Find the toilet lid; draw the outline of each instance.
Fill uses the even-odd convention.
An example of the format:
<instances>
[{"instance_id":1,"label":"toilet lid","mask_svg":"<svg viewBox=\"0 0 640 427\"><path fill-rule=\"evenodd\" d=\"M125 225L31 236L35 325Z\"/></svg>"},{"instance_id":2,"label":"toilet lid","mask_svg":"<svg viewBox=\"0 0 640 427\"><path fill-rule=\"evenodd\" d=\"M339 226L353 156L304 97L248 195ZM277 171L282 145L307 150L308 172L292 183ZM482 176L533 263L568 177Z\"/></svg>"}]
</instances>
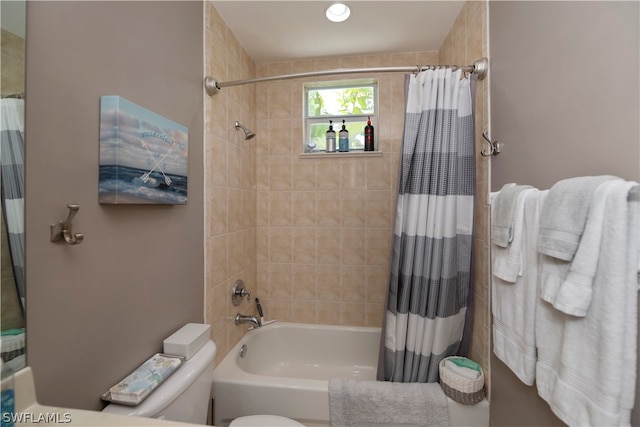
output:
<instances>
[{"instance_id":1,"label":"toilet lid","mask_svg":"<svg viewBox=\"0 0 640 427\"><path fill-rule=\"evenodd\" d=\"M253 427L257 426L266 427L276 427L299 426L304 426L304 425L294 420L288 418L270 415L252 415L237 418L232 421L229 427Z\"/></svg>"}]
</instances>

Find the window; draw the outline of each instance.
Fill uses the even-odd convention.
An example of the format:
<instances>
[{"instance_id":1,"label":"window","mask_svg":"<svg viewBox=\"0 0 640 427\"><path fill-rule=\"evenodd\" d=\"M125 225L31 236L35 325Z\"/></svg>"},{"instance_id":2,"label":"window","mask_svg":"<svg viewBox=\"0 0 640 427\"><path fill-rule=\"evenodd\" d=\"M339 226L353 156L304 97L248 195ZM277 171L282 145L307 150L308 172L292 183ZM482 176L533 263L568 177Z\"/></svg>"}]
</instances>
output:
<instances>
[{"instance_id":1,"label":"window","mask_svg":"<svg viewBox=\"0 0 640 427\"><path fill-rule=\"evenodd\" d=\"M304 88L304 120L305 138L302 152L307 153L326 152L326 133L329 128L330 119L333 123L333 129L336 133L336 153L338 150L339 132L342 128L343 120L346 128L349 132L349 151L364 151L364 130L370 116L371 124L376 128L377 96L377 81L369 79L359 80L305 83ZM374 131L374 150L378 149Z\"/></svg>"}]
</instances>

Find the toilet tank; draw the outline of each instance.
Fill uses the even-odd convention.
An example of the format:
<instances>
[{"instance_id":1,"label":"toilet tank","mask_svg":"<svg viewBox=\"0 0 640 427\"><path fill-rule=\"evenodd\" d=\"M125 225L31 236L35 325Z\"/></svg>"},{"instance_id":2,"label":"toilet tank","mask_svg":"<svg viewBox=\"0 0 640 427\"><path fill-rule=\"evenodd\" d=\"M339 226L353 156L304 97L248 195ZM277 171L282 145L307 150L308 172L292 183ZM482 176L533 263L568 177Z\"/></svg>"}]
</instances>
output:
<instances>
[{"instance_id":1,"label":"toilet tank","mask_svg":"<svg viewBox=\"0 0 640 427\"><path fill-rule=\"evenodd\" d=\"M211 388L214 358L217 350L214 341L208 341L189 359L182 363L182 365L140 404L134 407L112 403L106 406L102 411L122 415L163 419L188 423L201 424L206 424L209 405L211 398Z\"/></svg>"}]
</instances>

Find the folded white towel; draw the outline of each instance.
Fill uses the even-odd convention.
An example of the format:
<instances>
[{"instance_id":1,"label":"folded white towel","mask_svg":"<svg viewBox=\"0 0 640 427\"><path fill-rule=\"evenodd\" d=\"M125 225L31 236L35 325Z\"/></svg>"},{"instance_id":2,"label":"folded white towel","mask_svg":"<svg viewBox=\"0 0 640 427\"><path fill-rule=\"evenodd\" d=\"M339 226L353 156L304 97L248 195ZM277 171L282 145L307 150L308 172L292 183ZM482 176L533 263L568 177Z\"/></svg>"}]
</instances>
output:
<instances>
[{"instance_id":1,"label":"folded white towel","mask_svg":"<svg viewBox=\"0 0 640 427\"><path fill-rule=\"evenodd\" d=\"M539 234L537 244L539 252L569 262L573 257L584 229L592 193L598 185L605 181L613 179L621 179L614 176L603 175L572 178L562 180L553 185L545 202L545 207L541 214Z\"/></svg>"},{"instance_id":2,"label":"folded white towel","mask_svg":"<svg viewBox=\"0 0 640 427\"><path fill-rule=\"evenodd\" d=\"M370 381L347 379L329 379L329 398L330 422L332 427L384 427L395 426L402 427L427 426L440 427L449 425L448 406L448 400L438 383L403 383L379 381Z\"/></svg>"},{"instance_id":3,"label":"folded white towel","mask_svg":"<svg viewBox=\"0 0 640 427\"><path fill-rule=\"evenodd\" d=\"M519 193L524 190L532 187L527 185L516 185L512 183L505 184L496 196L492 203L491 214L491 239L493 244L505 249L512 241L513 237L513 232L514 210Z\"/></svg>"},{"instance_id":4,"label":"folded white towel","mask_svg":"<svg viewBox=\"0 0 640 427\"><path fill-rule=\"evenodd\" d=\"M512 243L506 248L494 247L492 251L493 260L493 275L507 282L515 283L518 277L523 275L523 262L522 255L523 247L522 243L524 230L524 209L526 196L529 191L539 191L528 185L528 188L522 189L518 194L515 206L513 210Z\"/></svg>"},{"instance_id":5,"label":"folded white towel","mask_svg":"<svg viewBox=\"0 0 640 427\"><path fill-rule=\"evenodd\" d=\"M637 359L637 261L640 254L640 238L638 230L638 203L627 203L627 195L622 191L614 191L606 200L599 257L593 282L591 302L586 317L574 317L561 312L546 302L538 303L536 314L536 340L538 348L538 362L536 366L536 379L538 394L547 401L555 414L568 425L625 426L630 425L630 416L635 396L635 386Z\"/></svg>"},{"instance_id":6,"label":"folded white towel","mask_svg":"<svg viewBox=\"0 0 640 427\"><path fill-rule=\"evenodd\" d=\"M522 257L522 274L516 278L515 283L505 281L494 275L492 277L492 293L491 291L493 322L493 350L496 357L506 364L525 385L533 385L535 381L536 352L535 319L536 306L538 301L538 255L536 247L540 213L548 191L540 191L536 189L530 189L522 193L522 224L521 238L519 243ZM516 239L511 246L515 249Z\"/></svg>"}]
</instances>

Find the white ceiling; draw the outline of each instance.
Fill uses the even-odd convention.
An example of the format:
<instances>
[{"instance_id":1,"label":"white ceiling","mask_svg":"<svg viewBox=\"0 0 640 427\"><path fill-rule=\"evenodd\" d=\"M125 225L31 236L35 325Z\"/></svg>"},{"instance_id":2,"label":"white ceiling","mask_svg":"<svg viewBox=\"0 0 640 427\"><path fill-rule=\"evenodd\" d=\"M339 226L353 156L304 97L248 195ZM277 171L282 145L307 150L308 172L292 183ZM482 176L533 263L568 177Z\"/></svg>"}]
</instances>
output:
<instances>
[{"instance_id":1,"label":"white ceiling","mask_svg":"<svg viewBox=\"0 0 640 427\"><path fill-rule=\"evenodd\" d=\"M463 6L464 1L371 1L349 0L344 1L351 9L351 17L343 23L333 23L326 19L325 9L335 1L330 0L322 1L311 0L301 1L237 1L213 1L214 6L250 56L257 64L311 58L319 58L337 56L408 52L438 50Z\"/></svg>"}]
</instances>

